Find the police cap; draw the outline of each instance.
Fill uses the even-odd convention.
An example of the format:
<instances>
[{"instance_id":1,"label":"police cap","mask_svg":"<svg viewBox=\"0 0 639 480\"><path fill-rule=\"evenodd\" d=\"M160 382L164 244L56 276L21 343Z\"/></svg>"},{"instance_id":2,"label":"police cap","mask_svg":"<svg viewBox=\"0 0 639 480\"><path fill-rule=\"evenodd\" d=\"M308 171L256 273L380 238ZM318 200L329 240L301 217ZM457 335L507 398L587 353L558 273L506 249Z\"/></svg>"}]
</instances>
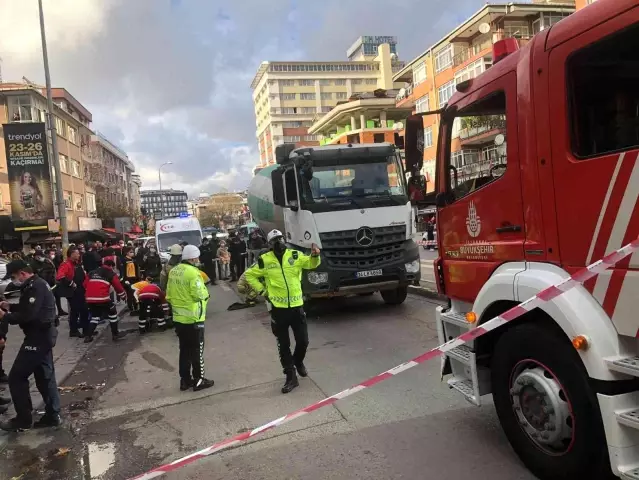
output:
<instances>
[{"instance_id":1,"label":"police cap","mask_svg":"<svg viewBox=\"0 0 639 480\"><path fill-rule=\"evenodd\" d=\"M8 263L6 267L6 274L3 278L3 280L9 279L14 274L20 271L25 271L32 272L32 270L28 263L21 259L17 260L14 260Z\"/></svg>"}]
</instances>

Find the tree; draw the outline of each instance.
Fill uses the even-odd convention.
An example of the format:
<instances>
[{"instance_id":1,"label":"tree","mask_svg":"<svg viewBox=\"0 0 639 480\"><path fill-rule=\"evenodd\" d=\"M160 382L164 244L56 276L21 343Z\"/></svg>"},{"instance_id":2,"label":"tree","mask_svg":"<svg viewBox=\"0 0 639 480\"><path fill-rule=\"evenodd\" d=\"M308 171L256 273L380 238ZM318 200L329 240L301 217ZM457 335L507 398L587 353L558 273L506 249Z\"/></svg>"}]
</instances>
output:
<instances>
[{"instance_id":1,"label":"tree","mask_svg":"<svg viewBox=\"0 0 639 480\"><path fill-rule=\"evenodd\" d=\"M103 197L96 197L96 205L97 217L102 219L103 227L111 228L115 227L114 219L118 217L130 217L133 224L139 224L140 217L141 215L139 211L135 211L125 205L108 202Z\"/></svg>"}]
</instances>

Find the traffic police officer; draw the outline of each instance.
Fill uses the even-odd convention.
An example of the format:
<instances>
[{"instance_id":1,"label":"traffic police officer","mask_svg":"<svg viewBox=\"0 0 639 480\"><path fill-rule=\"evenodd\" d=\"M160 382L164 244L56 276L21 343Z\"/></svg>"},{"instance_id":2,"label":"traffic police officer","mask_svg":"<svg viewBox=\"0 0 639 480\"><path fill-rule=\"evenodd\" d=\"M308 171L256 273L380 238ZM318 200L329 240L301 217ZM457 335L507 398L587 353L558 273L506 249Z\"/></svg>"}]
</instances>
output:
<instances>
[{"instance_id":1,"label":"traffic police officer","mask_svg":"<svg viewBox=\"0 0 639 480\"><path fill-rule=\"evenodd\" d=\"M8 264L5 279L11 277L14 284L21 287L21 295L18 305L11 305L7 302L0 302L0 321L4 325L18 325L23 330L25 337L9 374L9 388L17 416L0 424L1 429L7 431L20 431L29 429L33 426L37 427L59 426L61 424L60 411L60 401L55 374L52 351L57 339L56 312L55 298L46 281L34 274L32 269L24 260L14 260ZM32 414L33 409L29 387L29 378L33 374L37 388L42 396L45 406L45 414L33 425Z\"/></svg>"},{"instance_id":2,"label":"traffic police officer","mask_svg":"<svg viewBox=\"0 0 639 480\"><path fill-rule=\"evenodd\" d=\"M172 308L173 320L179 341L179 373L181 378L180 390L184 391L190 388L197 391L212 387L215 381L205 379L204 362L204 324L207 304L210 297L206 286L198 268L200 252L195 245L186 245L183 249L181 262L170 270L168 277L166 297Z\"/></svg>"},{"instance_id":3,"label":"traffic police officer","mask_svg":"<svg viewBox=\"0 0 639 480\"><path fill-rule=\"evenodd\" d=\"M246 271L245 276L248 283L272 304L271 315L272 319L271 324L272 332L277 337L280 361L286 376L286 381L281 391L286 394L299 385L295 370L303 377L307 377L307 371L303 362L305 357L308 345L308 333L305 313L303 307L303 298L301 280L302 270L316 269L321 263L319 248L313 243L310 256L295 250L287 249L283 235L279 230L272 230L266 238L272 250L259 256L257 262ZM290 347L289 326L293 331L296 344L293 355L291 355ZM265 280L266 290L260 282L260 278Z\"/></svg>"}]
</instances>

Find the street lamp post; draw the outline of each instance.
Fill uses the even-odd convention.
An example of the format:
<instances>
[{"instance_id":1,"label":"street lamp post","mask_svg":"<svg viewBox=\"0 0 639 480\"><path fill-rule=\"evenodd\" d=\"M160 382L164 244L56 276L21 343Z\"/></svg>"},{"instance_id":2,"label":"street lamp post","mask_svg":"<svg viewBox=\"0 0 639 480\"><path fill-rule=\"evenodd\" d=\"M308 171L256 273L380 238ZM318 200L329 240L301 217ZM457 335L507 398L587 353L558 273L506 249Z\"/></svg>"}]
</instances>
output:
<instances>
[{"instance_id":1,"label":"street lamp post","mask_svg":"<svg viewBox=\"0 0 639 480\"><path fill-rule=\"evenodd\" d=\"M158 169L159 186L160 194L160 209L162 219L164 215L164 210L163 197L162 188L161 171L162 167L166 165L171 165L172 163L170 160L169 162L162 163Z\"/></svg>"},{"instance_id":2,"label":"street lamp post","mask_svg":"<svg viewBox=\"0 0 639 480\"><path fill-rule=\"evenodd\" d=\"M47 127L50 133L52 145L52 159L56 180L56 202L58 206L58 212L62 242L62 248L68 247L68 230L66 212L66 207L64 201L64 197L58 149L57 138L53 113L53 104L52 95L45 30L42 0L38 0L41 37L44 69L47 95Z\"/></svg>"}]
</instances>

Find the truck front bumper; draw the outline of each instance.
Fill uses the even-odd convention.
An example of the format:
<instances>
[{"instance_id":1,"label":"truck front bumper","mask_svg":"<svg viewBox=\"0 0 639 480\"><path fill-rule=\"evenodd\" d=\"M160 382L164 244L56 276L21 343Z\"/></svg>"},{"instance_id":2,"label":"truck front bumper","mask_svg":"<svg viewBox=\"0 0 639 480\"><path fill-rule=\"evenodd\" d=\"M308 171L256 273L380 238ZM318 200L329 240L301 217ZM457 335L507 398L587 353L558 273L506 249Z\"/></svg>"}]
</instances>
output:
<instances>
[{"instance_id":1,"label":"truck front bumper","mask_svg":"<svg viewBox=\"0 0 639 480\"><path fill-rule=\"evenodd\" d=\"M401 260L368 269L373 271L381 270L381 275L377 275L359 278L357 275L360 270L342 269L332 269L323 262L316 270L303 272L302 277L303 294L308 298L326 298L395 289L401 287L419 283L421 276L420 268L415 272L407 272L406 265L420 261L418 246L411 240L406 242L403 258ZM321 274L327 274L327 281L320 283L311 283L308 276L312 271Z\"/></svg>"}]
</instances>

